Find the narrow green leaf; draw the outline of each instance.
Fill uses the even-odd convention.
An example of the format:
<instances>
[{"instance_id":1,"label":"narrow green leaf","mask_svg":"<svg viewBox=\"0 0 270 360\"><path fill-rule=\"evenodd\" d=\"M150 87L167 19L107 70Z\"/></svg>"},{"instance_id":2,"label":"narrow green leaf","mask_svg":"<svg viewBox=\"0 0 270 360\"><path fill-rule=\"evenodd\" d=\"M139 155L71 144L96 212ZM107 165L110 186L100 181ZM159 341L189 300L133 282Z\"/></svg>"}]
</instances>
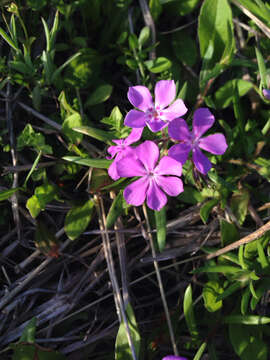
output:
<instances>
[{"instance_id":1,"label":"narrow green leaf","mask_svg":"<svg viewBox=\"0 0 270 360\"><path fill-rule=\"evenodd\" d=\"M64 224L65 231L70 240L74 240L77 238L84 232L88 225L91 219L93 213L94 207L94 201L91 199L87 201L82 205L73 207L67 214L65 218L65 226Z\"/></svg>"},{"instance_id":2,"label":"narrow green leaf","mask_svg":"<svg viewBox=\"0 0 270 360\"><path fill-rule=\"evenodd\" d=\"M17 188L10 189L0 192L0 201L3 201L9 199L13 194L22 189L21 187L15 187Z\"/></svg>"},{"instance_id":3,"label":"narrow green leaf","mask_svg":"<svg viewBox=\"0 0 270 360\"><path fill-rule=\"evenodd\" d=\"M124 212L124 208L123 203L124 202L123 193L124 192L120 191L114 200L109 210L106 220L106 224L108 229L112 227L115 223L118 217Z\"/></svg>"},{"instance_id":4,"label":"narrow green leaf","mask_svg":"<svg viewBox=\"0 0 270 360\"><path fill-rule=\"evenodd\" d=\"M100 129L95 128L87 126L82 126L78 127L74 127L73 130L83 134L87 135L100 141L102 141L110 145L113 144L112 141L114 137L114 136L107 132Z\"/></svg>"},{"instance_id":5,"label":"narrow green leaf","mask_svg":"<svg viewBox=\"0 0 270 360\"><path fill-rule=\"evenodd\" d=\"M257 241L257 249L259 258L259 262L260 262L263 269L267 268L269 266L269 262L266 256L262 245L260 241Z\"/></svg>"},{"instance_id":6,"label":"narrow green leaf","mask_svg":"<svg viewBox=\"0 0 270 360\"><path fill-rule=\"evenodd\" d=\"M115 360L134 360L129 344L128 340L126 327L124 321L122 320L121 324L120 324L116 339L115 348ZM140 349L141 338L139 332L138 327L134 313L132 308L130 304L128 303L126 308L126 312L128 323L132 340L135 350L137 359L139 359Z\"/></svg>"},{"instance_id":7,"label":"narrow green leaf","mask_svg":"<svg viewBox=\"0 0 270 360\"><path fill-rule=\"evenodd\" d=\"M255 51L256 49L256 54L257 60L260 76L261 81L260 82L260 89L264 88L268 88L268 86L266 76L266 68L263 56L262 55L258 48L256 46Z\"/></svg>"},{"instance_id":8,"label":"narrow green leaf","mask_svg":"<svg viewBox=\"0 0 270 360\"><path fill-rule=\"evenodd\" d=\"M53 74L52 75L51 80L53 83L60 74L63 69L75 59L82 54L79 52L73 55L64 62L59 68L55 70Z\"/></svg>"},{"instance_id":9,"label":"narrow green leaf","mask_svg":"<svg viewBox=\"0 0 270 360\"><path fill-rule=\"evenodd\" d=\"M206 348L207 344L206 342L203 342L196 353L193 359L194 360L200 360Z\"/></svg>"},{"instance_id":10,"label":"narrow green leaf","mask_svg":"<svg viewBox=\"0 0 270 360\"><path fill-rule=\"evenodd\" d=\"M215 266L211 265L208 265L201 267L192 271L192 273L200 273L204 272L208 273L214 273L218 272L226 274L230 274L230 273L234 274L238 272L242 272L241 268L235 267L236 266L224 265L217 265Z\"/></svg>"},{"instance_id":11,"label":"narrow green leaf","mask_svg":"<svg viewBox=\"0 0 270 360\"><path fill-rule=\"evenodd\" d=\"M193 338L197 338L198 336L197 326L196 324L193 306L192 292L192 288L190 284L186 289L185 291L183 305L184 314L187 325L187 326L192 337Z\"/></svg>"},{"instance_id":12,"label":"narrow green leaf","mask_svg":"<svg viewBox=\"0 0 270 360\"><path fill-rule=\"evenodd\" d=\"M98 159L84 158L76 156L67 156L63 157L63 160L76 163L76 164L83 165L96 168L108 169L112 162L111 160L102 159Z\"/></svg>"},{"instance_id":13,"label":"narrow green leaf","mask_svg":"<svg viewBox=\"0 0 270 360\"><path fill-rule=\"evenodd\" d=\"M223 300L241 288L245 284L243 284L240 282L235 282L231 284L219 295L218 295L216 300L218 301L222 301Z\"/></svg>"},{"instance_id":14,"label":"narrow green leaf","mask_svg":"<svg viewBox=\"0 0 270 360\"><path fill-rule=\"evenodd\" d=\"M26 187L28 181L32 174L35 170L39 162L42 152L40 150L29 172L27 175L27 176L24 182L23 187Z\"/></svg>"},{"instance_id":15,"label":"narrow green leaf","mask_svg":"<svg viewBox=\"0 0 270 360\"><path fill-rule=\"evenodd\" d=\"M42 22L43 24L46 40L46 51L49 52L50 50L50 34L48 26L45 20L41 17Z\"/></svg>"},{"instance_id":16,"label":"narrow green leaf","mask_svg":"<svg viewBox=\"0 0 270 360\"><path fill-rule=\"evenodd\" d=\"M228 316L225 316L224 321L224 323L229 324L234 324L253 325L262 325L270 323L270 317L261 316L253 315L232 315Z\"/></svg>"},{"instance_id":17,"label":"narrow green leaf","mask_svg":"<svg viewBox=\"0 0 270 360\"><path fill-rule=\"evenodd\" d=\"M248 307L251 295L249 287L246 287L246 288L241 298L241 313L242 315L246 315L247 311L248 311Z\"/></svg>"},{"instance_id":18,"label":"narrow green leaf","mask_svg":"<svg viewBox=\"0 0 270 360\"><path fill-rule=\"evenodd\" d=\"M155 216L155 220L157 233L157 243L159 251L161 252L164 250L166 243L166 208L164 207L159 211L154 211Z\"/></svg>"},{"instance_id":19,"label":"narrow green leaf","mask_svg":"<svg viewBox=\"0 0 270 360\"><path fill-rule=\"evenodd\" d=\"M8 36L4 30L0 27L0 36L2 36L2 37L12 48L18 52L20 52L20 50L16 45L12 39Z\"/></svg>"},{"instance_id":20,"label":"narrow green leaf","mask_svg":"<svg viewBox=\"0 0 270 360\"><path fill-rule=\"evenodd\" d=\"M56 39L56 35L58 31L59 27L59 11L57 10L55 14L54 22L52 28L50 32L50 43L49 48L51 51L54 47L55 39Z\"/></svg>"}]
</instances>

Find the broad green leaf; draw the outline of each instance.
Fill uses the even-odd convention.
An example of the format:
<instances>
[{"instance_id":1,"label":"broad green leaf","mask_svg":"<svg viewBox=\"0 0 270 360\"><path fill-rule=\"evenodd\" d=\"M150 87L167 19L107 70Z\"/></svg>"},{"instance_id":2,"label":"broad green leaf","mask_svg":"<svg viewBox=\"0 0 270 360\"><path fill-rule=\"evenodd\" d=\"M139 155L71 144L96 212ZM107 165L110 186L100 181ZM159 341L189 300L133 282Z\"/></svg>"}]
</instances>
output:
<instances>
[{"instance_id":1,"label":"broad green leaf","mask_svg":"<svg viewBox=\"0 0 270 360\"><path fill-rule=\"evenodd\" d=\"M215 63L220 62L229 62L235 47L233 33L232 12L227 0L220 0L216 1L210 0L205 0L202 4L199 17L198 32L200 47L201 57L204 58L206 54L209 45L212 41L213 47L213 53L211 59L211 64L210 68L214 66ZM230 49L226 48L229 44Z\"/></svg>"},{"instance_id":2,"label":"broad green leaf","mask_svg":"<svg viewBox=\"0 0 270 360\"><path fill-rule=\"evenodd\" d=\"M270 323L270 317L254 315L230 315L224 317L224 323L229 324L233 324L252 325L262 325Z\"/></svg>"},{"instance_id":3,"label":"broad green leaf","mask_svg":"<svg viewBox=\"0 0 270 360\"><path fill-rule=\"evenodd\" d=\"M203 354L205 349L206 349L207 343L205 342L203 342L196 353L193 359L194 360L200 360Z\"/></svg>"},{"instance_id":4,"label":"broad green leaf","mask_svg":"<svg viewBox=\"0 0 270 360\"><path fill-rule=\"evenodd\" d=\"M200 216L203 222L207 224L208 218L211 212L215 205L217 205L218 201L217 199L212 199L205 203L200 209Z\"/></svg>"},{"instance_id":5,"label":"broad green leaf","mask_svg":"<svg viewBox=\"0 0 270 360\"><path fill-rule=\"evenodd\" d=\"M170 60L167 58L163 57L159 57L154 60L149 60L144 62L149 71L153 73L160 73L167 70L171 68L172 64Z\"/></svg>"},{"instance_id":6,"label":"broad green leaf","mask_svg":"<svg viewBox=\"0 0 270 360\"><path fill-rule=\"evenodd\" d=\"M87 126L78 126L73 128L74 131L87 135L100 141L102 141L110 145L113 143L111 141L114 137L108 132L104 131L100 129Z\"/></svg>"},{"instance_id":7,"label":"broad green leaf","mask_svg":"<svg viewBox=\"0 0 270 360\"><path fill-rule=\"evenodd\" d=\"M222 301L217 301L217 296L223 292L223 289L217 281L209 281L204 285L203 290L204 307L210 312L214 312L218 310L222 307Z\"/></svg>"},{"instance_id":8,"label":"broad green leaf","mask_svg":"<svg viewBox=\"0 0 270 360\"><path fill-rule=\"evenodd\" d=\"M17 188L10 189L0 192L0 201L3 201L8 199L15 193L20 190L22 189L19 187L15 187Z\"/></svg>"},{"instance_id":9,"label":"broad green leaf","mask_svg":"<svg viewBox=\"0 0 270 360\"><path fill-rule=\"evenodd\" d=\"M219 109L228 107L232 102L235 91L235 86L237 86L239 97L244 96L247 92L253 88L253 84L250 82L240 79L233 79L235 80L230 80L225 83L225 85L224 85L217 90L214 97L214 102L217 108Z\"/></svg>"},{"instance_id":10,"label":"broad green leaf","mask_svg":"<svg viewBox=\"0 0 270 360\"><path fill-rule=\"evenodd\" d=\"M96 88L94 92L89 96L85 104L86 107L88 107L102 103L109 99L109 98L111 95L113 88L111 85L107 84L103 84Z\"/></svg>"},{"instance_id":11,"label":"broad green leaf","mask_svg":"<svg viewBox=\"0 0 270 360\"><path fill-rule=\"evenodd\" d=\"M194 10L199 2L199 0L182 0L180 1L175 1L174 7L180 16L184 16L188 14ZM165 0L161 0L161 4L163 1Z\"/></svg>"},{"instance_id":12,"label":"broad green leaf","mask_svg":"<svg viewBox=\"0 0 270 360\"><path fill-rule=\"evenodd\" d=\"M246 326L237 324L229 324L229 335L230 341L236 353L240 358L242 360L267 360L268 356L268 350L266 345L263 341L261 331L259 328Z\"/></svg>"},{"instance_id":13,"label":"broad green leaf","mask_svg":"<svg viewBox=\"0 0 270 360\"><path fill-rule=\"evenodd\" d=\"M67 214L65 218L65 226L64 224L65 231L67 235L70 240L74 240L77 238L84 232L88 225L91 219L93 213L94 207L94 201L91 199L87 201L82 205L76 206L71 209Z\"/></svg>"},{"instance_id":14,"label":"broad green leaf","mask_svg":"<svg viewBox=\"0 0 270 360\"><path fill-rule=\"evenodd\" d=\"M33 218L36 218L40 212L40 211L44 210L46 205L54 199L56 195L56 188L52 185L48 183L47 183L40 186L35 189L35 193L32 197L27 200L26 206L30 213Z\"/></svg>"},{"instance_id":15,"label":"broad green leaf","mask_svg":"<svg viewBox=\"0 0 270 360\"><path fill-rule=\"evenodd\" d=\"M111 160L102 159L98 159L84 158L76 156L66 156L62 158L64 159L63 160L76 163L76 164L83 165L91 167L104 169L108 169L112 162Z\"/></svg>"},{"instance_id":16,"label":"broad green leaf","mask_svg":"<svg viewBox=\"0 0 270 360\"><path fill-rule=\"evenodd\" d=\"M178 197L178 199L182 202L195 205L196 204L203 201L204 199L204 198L200 192L195 188L187 185L186 187L185 185L185 191L181 193Z\"/></svg>"},{"instance_id":17,"label":"broad green leaf","mask_svg":"<svg viewBox=\"0 0 270 360\"><path fill-rule=\"evenodd\" d=\"M162 11L162 6L160 0L150 0L149 4L149 8L152 16L154 20L157 20Z\"/></svg>"},{"instance_id":18,"label":"broad green leaf","mask_svg":"<svg viewBox=\"0 0 270 360\"><path fill-rule=\"evenodd\" d=\"M239 233L236 227L233 223L230 223L223 219L220 220L221 238L221 242L223 247L228 245L238 240L239 240Z\"/></svg>"},{"instance_id":19,"label":"broad green leaf","mask_svg":"<svg viewBox=\"0 0 270 360\"><path fill-rule=\"evenodd\" d=\"M82 140L83 136L80 132L79 134L78 132L73 130L73 128L77 128L82 126L82 122L81 115L77 112L73 114L68 116L64 121L62 125L62 129L63 133L67 136L70 141L75 144L79 144Z\"/></svg>"},{"instance_id":20,"label":"broad green leaf","mask_svg":"<svg viewBox=\"0 0 270 360\"><path fill-rule=\"evenodd\" d=\"M35 341L36 326L37 320L34 316L29 322L24 329L19 341L22 342L34 343Z\"/></svg>"},{"instance_id":21,"label":"broad green leaf","mask_svg":"<svg viewBox=\"0 0 270 360\"><path fill-rule=\"evenodd\" d=\"M166 243L166 208L164 207L159 211L154 211L155 216L155 220L157 233L157 243L159 251L161 252L164 250Z\"/></svg>"},{"instance_id":22,"label":"broad green leaf","mask_svg":"<svg viewBox=\"0 0 270 360\"><path fill-rule=\"evenodd\" d=\"M134 358L131 351L128 340L126 327L124 321L122 320L121 324L120 324L116 339L115 348L115 360L133 360ZM135 351L137 359L139 359L141 339L139 332L138 327L134 313L132 308L130 304L128 303L126 308L126 312L127 320L130 331L131 336Z\"/></svg>"},{"instance_id":23,"label":"broad green leaf","mask_svg":"<svg viewBox=\"0 0 270 360\"><path fill-rule=\"evenodd\" d=\"M12 344L11 343L10 348L14 350L14 353L12 357L12 360L66 360L66 357L58 352L51 349L42 347L37 344L18 343L16 344Z\"/></svg>"},{"instance_id":24,"label":"broad green leaf","mask_svg":"<svg viewBox=\"0 0 270 360\"><path fill-rule=\"evenodd\" d=\"M28 146L29 147L33 147L36 151L40 152L47 154L52 154L53 152L52 148L51 146L46 144L45 141L45 137L40 133L35 132L31 125L27 124L24 129L18 137L17 140L17 147L18 151L21 151L24 147Z\"/></svg>"},{"instance_id":25,"label":"broad green leaf","mask_svg":"<svg viewBox=\"0 0 270 360\"><path fill-rule=\"evenodd\" d=\"M245 189L241 189L233 194L231 201L231 208L239 223L241 226L244 222L247 214L249 201L250 197L249 191Z\"/></svg>"},{"instance_id":26,"label":"broad green leaf","mask_svg":"<svg viewBox=\"0 0 270 360\"><path fill-rule=\"evenodd\" d=\"M196 323L193 306L192 292L192 288L190 284L186 289L185 291L183 305L184 314L186 323L192 338L197 338L198 336L197 326Z\"/></svg>"}]
</instances>

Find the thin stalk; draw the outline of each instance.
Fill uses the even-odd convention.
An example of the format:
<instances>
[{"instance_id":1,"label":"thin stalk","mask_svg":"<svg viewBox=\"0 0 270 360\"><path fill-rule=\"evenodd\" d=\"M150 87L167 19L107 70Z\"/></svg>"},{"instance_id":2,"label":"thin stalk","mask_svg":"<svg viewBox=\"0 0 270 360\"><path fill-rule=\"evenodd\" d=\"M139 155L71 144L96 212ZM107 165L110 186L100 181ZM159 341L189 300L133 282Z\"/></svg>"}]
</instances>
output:
<instances>
[{"instance_id":1,"label":"thin stalk","mask_svg":"<svg viewBox=\"0 0 270 360\"><path fill-rule=\"evenodd\" d=\"M122 318L125 326L128 342L130 347L133 359L137 360L136 353L129 326L126 314L125 309L124 303L121 294L120 289L116 275L114 265L111 246L109 237L108 232L106 226L106 219L103 201L100 196L95 195L95 200L97 204L97 209L99 221L100 229L101 231L105 257L107 263L108 269L114 292L116 308L118 313L120 324Z\"/></svg>"},{"instance_id":2,"label":"thin stalk","mask_svg":"<svg viewBox=\"0 0 270 360\"><path fill-rule=\"evenodd\" d=\"M159 286L162 301L168 326L169 332L170 337L173 348L174 354L175 356L179 356L179 355L176 343L172 324L170 316L167 302L161 277L160 271L159 268L158 263L156 260L156 252L154 244L150 226L146 207L145 202L143 205L143 210L146 222L148 239L149 239L152 252L154 266Z\"/></svg>"}]
</instances>

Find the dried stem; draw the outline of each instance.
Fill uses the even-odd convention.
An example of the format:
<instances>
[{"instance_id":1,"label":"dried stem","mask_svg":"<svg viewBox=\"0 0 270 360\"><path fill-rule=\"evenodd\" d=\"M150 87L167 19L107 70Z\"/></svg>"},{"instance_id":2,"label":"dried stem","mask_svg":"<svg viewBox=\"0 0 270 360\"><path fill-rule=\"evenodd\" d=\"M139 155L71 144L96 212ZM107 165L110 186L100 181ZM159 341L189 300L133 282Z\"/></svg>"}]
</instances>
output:
<instances>
[{"instance_id":1,"label":"dried stem","mask_svg":"<svg viewBox=\"0 0 270 360\"><path fill-rule=\"evenodd\" d=\"M168 326L169 332L174 353L177 357L179 355L175 339L174 333L170 316L167 302L165 294L161 277L158 262L155 260L157 255L155 249L152 235L148 217L147 212L146 206L147 205L143 204L143 210L146 222L148 238L150 242L152 253L154 266L159 286L162 301Z\"/></svg>"}]
</instances>

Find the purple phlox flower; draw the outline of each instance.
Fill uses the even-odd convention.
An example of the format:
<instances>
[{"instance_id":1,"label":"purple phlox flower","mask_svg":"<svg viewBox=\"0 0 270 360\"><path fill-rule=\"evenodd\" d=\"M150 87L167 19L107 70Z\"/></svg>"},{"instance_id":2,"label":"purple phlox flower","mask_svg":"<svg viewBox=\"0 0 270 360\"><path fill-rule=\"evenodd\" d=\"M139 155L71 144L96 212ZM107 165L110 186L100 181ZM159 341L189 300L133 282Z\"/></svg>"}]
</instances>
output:
<instances>
[{"instance_id":1,"label":"purple phlox flower","mask_svg":"<svg viewBox=\"0 0 270 360\"><path fill-rule=\"evenodd\" d=\"M187 358L179 356L171 355L167 355L169 356L165 356L162 360L187 360Z\"/></svg>"},{"instance_id":2,"label":"purple phlox flower","mask_svg":"<svg viewBox=\"0 0 270 360\"><path fill-rule=\"evenodd\" d=\"M174 100L176 95L176 87L173 80L161 80L156 83L155 90L155 101L154 103L150 91L144 86L134 86L129 88L128 94L128 98L132 105L140 110L140 111L134 109L129 111L125 118L124 125L134 128L140 128L147 125L152 132L158 132L169 124L167 123L176 118L184 115L187 111L187 109L182 99Z\"/></svg>"},{"instance_id":3,"label":"purple phlox flower","mask_svg":"<svg viewBox=\"0 0 270 360\"><path fill-rule=\"evenodd\" d=\"M167 202L167 194L171 196L178 196L183 190L183 182L176 176L181 176L182 172L182 168L181 164L172 158L165 156L160 159L158 166L157 164L159 157L159 150L157 145L151 141L145 141L133 150L136 156L135 156L130 153L117 162L116 165L118 174L122 177L132 177L139 176L140 178L126 187L124 191L124 197L127 203L136 206L142 205L146 199L149 208L159 211Z\"/></svg>"},{"instance_id":4,"label":"purple phlox flower","mask_svg":"<svg viewBox=\"0 0 270 360\"><path fill-rule=\"evenodd\" d=\"M115 156L115 159L108 169L108 173L113 180L118 180L120 177L117 172L116 163L125 156L129 154L134 154L133 148L129 146L133 143L137 142L140 138L142 134L143 130L143 128L135 128L137 129L133 129L127 138L123 139L111 140L117 145L113 146L110 146L107 151L111 156L106 158L109 159L113 159Z\"/></svg>"},{"instance_id":5,"label":"purple phlox flower","mask_svg":"<svg viewBox=\"0 0 270 360\"><path fill-rule=\"evenodd\" d=\"M266 89L264 89L262 90L264 97L268 100L270 100L270 90Z\"/></svg>"},{"instance_id":6,"label":"purple phlox flower","mask_svg":"<svg viewBox=\"0 0 270 360\"><path fill-rule=\"evenodd\" d=\"M180 141L180 143L172 146L169 150L168 155L177 160L183 165L188 158L189 152L192 151L192 159L197 169L200 173L205 174L211 169L212 165L208 158L204 155L200 149L205 150L213 154L220 155L226 151L227 145L224 135L219 133L213 134L202 138L202 135L214 124L215 118L207 108L199 108L194 112L193 123L193 130L190 132L184 119L179 118L174 120L169 124L168 131L170 137L176 140Z\"/></svg>"}]
</instances>

